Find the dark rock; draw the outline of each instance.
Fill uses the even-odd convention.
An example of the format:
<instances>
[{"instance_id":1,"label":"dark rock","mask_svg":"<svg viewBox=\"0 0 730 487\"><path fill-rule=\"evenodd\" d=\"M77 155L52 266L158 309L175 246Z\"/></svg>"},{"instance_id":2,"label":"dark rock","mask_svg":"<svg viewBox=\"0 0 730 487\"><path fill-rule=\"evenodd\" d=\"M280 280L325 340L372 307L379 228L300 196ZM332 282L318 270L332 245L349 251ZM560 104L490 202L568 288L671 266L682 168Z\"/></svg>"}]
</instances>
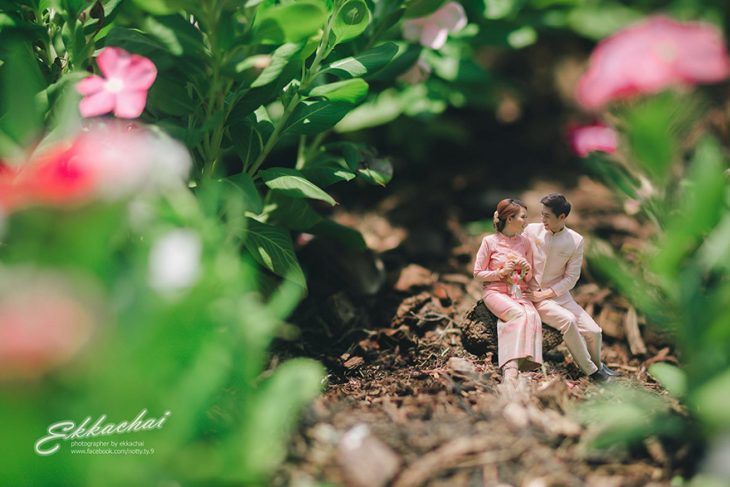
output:
<instances>
[{"instance_id":1,"label":"dark rock","mask_svg":"<svg viewBox=\"0 0 730 487\"><path fill-rule=\"evenodd\" d=\"M482 300L479 300L465 315L459 324L462 329L462 342L466 350L478 356L482 356L488 352L497 353L497 318L487 309ZM560 333L553 328L543 324L543 353L547 352L553 349L562 342L562 337Z\"/></svg>"}]
</instances>

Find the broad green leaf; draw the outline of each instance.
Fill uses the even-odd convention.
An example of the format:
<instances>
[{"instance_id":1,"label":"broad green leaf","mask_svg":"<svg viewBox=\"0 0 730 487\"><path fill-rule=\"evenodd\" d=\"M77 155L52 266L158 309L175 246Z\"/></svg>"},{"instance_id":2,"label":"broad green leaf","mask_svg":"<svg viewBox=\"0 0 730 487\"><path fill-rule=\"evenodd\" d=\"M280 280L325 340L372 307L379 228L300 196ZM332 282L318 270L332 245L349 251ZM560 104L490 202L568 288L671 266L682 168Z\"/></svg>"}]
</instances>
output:
<instances>
[{"instance_id":1,"label":"broad green leaf","mask_svg":"<svg viewBox=\"0 0 730 487\"><path fill-rule=\"evenodd\" d=\"M151 59L157 67L158 72L162 72L169 68L179 65L178 58L174 57L159 41L139 30L124 27L114 26L105 38L105 45L110 46L120 47L132 53L142 55Z\"/></svg>"},{"instance_id":2,"label":"broad green leaf","mask_svg":"<svg viewBox=\"0 0 730 487\"><path fill-rule=\"evenodd\" d=\"M364 0L348 0L339 9L332 28L338 42L344 42L358 36L364 32L371 20L372 16L370 11Z\"/></svg>"},{"instance_id":3,"label":"broad green leaf","mask_svg":"<svg viewBox=\"0 0 730 487\"><path fill-rule=\"evenodd\" d=\"M662 186L668 175L670 166L679 156L679 141L701 114L697 111L701 108L691 97L683 97L674 93L668 92L644 100L629 110L626 116L627 133L631 147L637 161L652 179Z\"/></svg>"},{"instance_id":4,"label":"broad green leaf","mask_svg":"<svg viewBox=\"0 0 730 487\"><path fill-rule=\"evenodd\" d=\"M317 134L331 128L353 109L353 105L349 103L305 100L298 105L289 119L284 131L291 134L306 135L312 135Z\"/></svg>"},{"instance_id":5,"label":"broad green leaf","mask_svg":"<svg viewBox=\"0 0 730 487\"><path fill-rule=\"evenodd\" d=\"M242 120L249 116L256 110L263 105L267 105L280 96L283 89L296 76L300 74L301 68L301 61L297 60L292 60L283 70L279 76L275 81L259 87L244 90L242 93L237 93L231 94L232 98L229 102L235 104L228 118L229 121ZM237 96L238 101L234 101Z\"/></svg>"},{"instance_id":6,"label":"broad green leaf","mask_svg":"<svg viewBox=\"0 0 730 487\"><path fill-rule=\"evenodd\" d=\"M354 131L387 123L395 119L403 113L405 106L405 100L402 94L392 87L379 93L376 97L369 100L353 110L337 125L335 130L341 133Z\"/></svg>"},{"instance_id":7,"label":"broad green leaf","mask_svg":"<svg viewBox=\"0 0 730 487\"><path fill-rule=\"evenodd\" d=\"M348 78L362 77L368 74L372 74L393 60L400 51L407 49L405 44L397 44L393 42L385 42L356 56L348 57L339 60L332 63L323 70L323 72L331 73L337 76Z\"/></svg>"},{"instance_id":8,"label":"broad green leaf","mask_svg":"<svg viewBox=\"0 0 730 487\"><path fill-rule=\"evenodd\" d=\"M167 76L159 76L151 88L148 95L148 106L154 110L158 110L164 113L175 116L186 117L195 111L195 105L192 99L188 93L184 84L185 82L182 76L173 76L171 72Z\"/></svg>"},{"instance_id":9,"label":"broad green leaf","mask_svg":"<svg viewBox=\"0 0 730 487\"><path fill-rule=\"evenodd\" d=\"M167 15L176 13L187 8L194 7L196 3L191 0L133 0L136 6L145 11L155 15Z\"/></svg>"},{"instance_id":10,"label":"broad green leaf","mask_svg":"<svg viewBox=\"0 0 730 487\"><path fill-rule=\"evenodd\" d=\"M241 172L241 173L221 179L220 182L230 187L239 193L247 209L255 214L259 214L263 209L263 201L251 177L246 172Z\"/></svg>"},{"instance_id":11,"label":"broad green leaf","mask_svg":"<svg viewBox=\"0 0 730 487\"><path fill-rule=\"evenodd\" d=\"M667 276L675 276L683 259L694 250L701 240L720 220L724 212L726 184L724 173L726 166L720 146L713 138L707 137L698 144L690 169L688 184L685 188L679 210L669 223L653 262L654 270Z\"/></svg>"},{"instance_id":12,"label":"broad green leaf","mask_svg":"<svg viewBox=\"0 0 730 487\"><path fill-rule=\"evenodd\" d=\"M248 117L242 121L238 121L232 122L229 126L229 133L235 150L241 160L244 170L259 156L269 137L273 131L273 125L267 120L256 121L256 115Z\"/></svg>"},{"instance_id":13,"label":"broad green leaf","mask_svg":"<svg viewBox=\"0 0 730 487\"><path fill-rule=\"evenodd\" d=\"M299 42L315 34L323 27L328 15L326 10L320 2L304 1L285 4L267 9L256 17L254 25L254 38L261 43L273 44L288 42Z\"/></svg>"},{"instance_id":14,"label":"broad green leaf","mask_svg":"<svg viewBox=\"0 0 730 487\"><path fill-rule=\"evenodd\" d=\"M157 40L172 54L176 56L192 56L197 58L203 54L204 46L203 37L199 29L195 27L187 20L180 15L169 15L162 17L147 16L143 22L143 26L146 33Z\"/></svg>"},{"instance_id":15,"label":"broad green leaf","mask_svg":"<svg viewBox=\"0 0 730 487\"><path fill-rule=\"evenodd\" d=\"M256 88L270 83L276 79L281 73L289 62L291 58L301 51L303 47L303 43L286 43L276 49L271 57L270 64L264 68L264 69L251 85L252 88Z\"/></svg>"},{"instance_id":16,"label":"broad green leaf","mask_svg":"<svg viewBox=\"0 0 730 487\"><path fill-rule=\"evenodd\" d=\"M306 280L294 252L291 238L289 232L285 229L260 222L249 217L247 221L248 231L245 246L257 262L276 274L297 284L301 287L306 289Z\"/></svg>"},{"instance_id":17,"label":"broad green leaf","mask_svg":"<svg viewBox=\"0 0 730 487\"><path fill-rule=\"evenodd\" d=\"M305 178L301 172L295 169L278 167L260 171L262 179L269 188L278 190L290 197L295 198L309 198L324 201L333 206L336 205L336 201L328 194L320 188Z\"/></svg>"},{"instance_id":18,"label":"broad green leaf","mask_svg":"<svg viewBox=\"0 0 730 487\"><path fill-rule=\"evenodd\" d=\"M274 189L270 191L263 211L266 223L279 226L296 231L306 231L321 221L322 217L305 201L287 196L286 192Z\"/></svg>"},{"instance_id":19,"label":"broad green leaf","mask_svg":"<svg viewBox=\"0 0 730 487\"><path fill-rule=\"evenodd\" d=\"M309 96L314 97L323 97L332 102L346 102L355 104L361 101L368 93L368 84L363 80L359 78L355 78L318 86L310 91Z\"/></svg>"},{"instance_id":20,"label":"broad green leaf","mask_svg":"<svg viewBox=\"0 0 730 487\"><path fill-rule=\"evenodd\" d=\"M675 366L663 362L661 363L656 363L650 366L648 371L664 388L677 398L683 398L687 391L687 377L684 371Z\"/></svg>"},{"instance_id":21,"label":"broad green leaf","mask_svg":"<svg viewBox=\"0 0 730 487\"><path fill-rule=\"evenodd\" d=\"M709 426L715 429L726 429L730 424L730 408L727 407L730 400L730 369L725 371L708 381L693 393L688 398L694 412L698 416Z\"/></svg>"},{"instance_id":22,"label":"broad green leaf","mask_svg":"<svg viewBox=\"0 0 730 487\"><path fill-rule=\"evenodd\" d=\"M439 9L444 4L446 0L408 0L406 3L406 10L404 16L406 18L415 18L427 16Z\"/></svg>"},{"instance_id":23,"label":"broad green leaf","mask_svg":"<svg viewBox=\"0 0 730 487\"><path fill-rule=\"evenodd\" d=\"M307 164L302 168L302 172L306 178L321 187L325 187L338 182L351 180L356 177L355 173L351 170L345 159L328 154L323 154Z\"/></svg>"},{"instance_id":24,"label":"broad green leaf","mask_svg":"<svg viewBox=\"0 0 730 487\"><path fill-rule=\"evenodd\" d=\"M44 115L43 103L40 103L37 96L45 85L34 56L28 46L23 44L17 44L11 47L8 60L0 69L2 91L0 94L0 155L7 155L13 152L18 146L25 147L41 133ZM8 138L7 144L1 141Z\"/></svg>"},{"instance_id":25,"label":"broad green leaf","mask_svg":"<svg viewBox=\"0 0 730 487\"><path fill-rule=\"evenodd\" d=\"M636 191L640 184L637 180L630 175L624 168L601 152L591 152L588 157L583 159L591 172L601 178L605 182L610 184L630 198L637 198L637 192Z\"/></svg>"},{"instance_id":26,"label":"broad green leaf","mask_svg":"<svg viewBox=\"0 0 730 487\"><path fill-rule=\"evenodd\" d=\"M418 60L423 50L422 46L418 44L397 43L398 51L388 63L380 69L367 75L366 79L374 81L381 81L392 85L393 80L410 69Z\"/></svg>"},{"instance_id":27,"label":"broad green leaf","mask_svg":"<svg viewBox=\"0 0 730 487\"><path fill-rule=\"evenodd\" d=\"M392 165L388 159L372 159L366 166L358 170L359 176L368 182L374 185L385 186L392 179L393 171Z\"/></svg>"}]
</instances>

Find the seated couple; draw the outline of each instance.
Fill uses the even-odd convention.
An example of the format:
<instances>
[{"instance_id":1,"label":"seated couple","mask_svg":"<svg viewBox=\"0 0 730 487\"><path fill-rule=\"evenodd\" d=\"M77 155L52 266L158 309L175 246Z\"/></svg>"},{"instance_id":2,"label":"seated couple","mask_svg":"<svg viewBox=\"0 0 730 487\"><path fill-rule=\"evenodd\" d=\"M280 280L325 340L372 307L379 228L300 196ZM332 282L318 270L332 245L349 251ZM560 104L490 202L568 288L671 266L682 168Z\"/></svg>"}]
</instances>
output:
<instances>
[{"instance_id":1,"label":"seated couple","mask_svg":"<svg viewBox=\"0 0 730 487\"><path fill-rule=\"evenodd\" d=\"M617 374L601 363L602 331L590 315L577 304L570 293L580 275L583 256L583 237L565 226L565 221L571 210L571 205L562 194L554 193L542 198L542 223L526 224L527 207L520 200L506 199L500 201L494 214L496 233L484 237L477 255L474 270L474 277L483 283L483 300L486 306L498 319L498 362L503 374L503 382L514 383L520 369L531 370L539 367L542 362L542 322L559 330L577 366L594 381L603 382Z\"/></svg>"}]
</instances>

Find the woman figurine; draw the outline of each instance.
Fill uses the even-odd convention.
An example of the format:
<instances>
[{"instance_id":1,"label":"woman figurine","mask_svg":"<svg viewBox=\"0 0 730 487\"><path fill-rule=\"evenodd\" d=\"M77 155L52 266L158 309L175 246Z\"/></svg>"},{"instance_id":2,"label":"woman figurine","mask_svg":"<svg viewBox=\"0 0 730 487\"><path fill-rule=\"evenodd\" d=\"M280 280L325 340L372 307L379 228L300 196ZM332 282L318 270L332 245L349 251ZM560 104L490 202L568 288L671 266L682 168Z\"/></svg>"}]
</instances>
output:
<instances>
[{"instance_id":1,"label":"woman figurine","mask_svg":"<svg viewBox=\"0 0 730 487\"><path fill-rule=\"evenodd\" d=\"M473 275L477 279L483 283L483 300L486 306L498 319L498 362L503 374L503 382L515 384L519 369L530 370L537 368L542 364L542 325L539 315L534 306L523 294L532 276L532 252L530 243L527 237L521 235L526 225L526 206L520 200L505 199L500 201L494 214L494 223L497 233L484 237L477 255Z\"/></svg>"}]
</instances>

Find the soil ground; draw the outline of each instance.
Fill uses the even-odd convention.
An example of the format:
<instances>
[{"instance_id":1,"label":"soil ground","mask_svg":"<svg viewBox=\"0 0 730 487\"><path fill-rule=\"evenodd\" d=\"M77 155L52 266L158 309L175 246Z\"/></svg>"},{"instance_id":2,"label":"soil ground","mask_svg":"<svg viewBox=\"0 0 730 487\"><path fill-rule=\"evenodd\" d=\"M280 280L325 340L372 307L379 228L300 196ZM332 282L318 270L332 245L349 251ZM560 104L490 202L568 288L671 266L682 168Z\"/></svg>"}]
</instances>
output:
<instances>
[{"instance_id":1,"label":"soil ground","mask_svg":"<svg viewBox=\"0 0 730 487\"><path fill-rule=\"evenodd\" d=\"M483 233L489 231L486 215L503 193L487 190L485 198L458 199L473 193L468 173L445 180L437 174L415 186L402 185L387 196L373 199L370 208L336 212L332 218L361 231L373 253L340 255L325 245L303 240L300 254L311 281L310 296L291 320L303 330L299 339L276 346L273 363L300 354L321 360L329 370L327 390L305 411L289 447L288 457L273 480L273 485L298 487L328 485L357 486L538 486L669 486L674 475L682 474L688 451L651 437L636 445L598 449L591 445L601 428L580 421L580 407L606 391L583 376L562 344L548 355L542 371L522 373L518 389L503 389L493 352L472 354L462 344L464 315L480 297L480 286L471 279L471 267ZM646 350L632 349L626 337L627 321L634 319L630 303L585 266L574 294L604 329L603 362L621 374L621 382L666 395L647 373L647 366L657 361L678 362L669 340L639 316L635 319ZM527 188L513 193L528 203L530 221L539 221L539 197L553 190L563 191L575 207L568 224L594 242L599 238L629 255L650 236L650 229L625 211L606 188L582 175L570 183L536 180ZM439 197L438 185L462 188Z\"/></svg>"}]
</instances>

